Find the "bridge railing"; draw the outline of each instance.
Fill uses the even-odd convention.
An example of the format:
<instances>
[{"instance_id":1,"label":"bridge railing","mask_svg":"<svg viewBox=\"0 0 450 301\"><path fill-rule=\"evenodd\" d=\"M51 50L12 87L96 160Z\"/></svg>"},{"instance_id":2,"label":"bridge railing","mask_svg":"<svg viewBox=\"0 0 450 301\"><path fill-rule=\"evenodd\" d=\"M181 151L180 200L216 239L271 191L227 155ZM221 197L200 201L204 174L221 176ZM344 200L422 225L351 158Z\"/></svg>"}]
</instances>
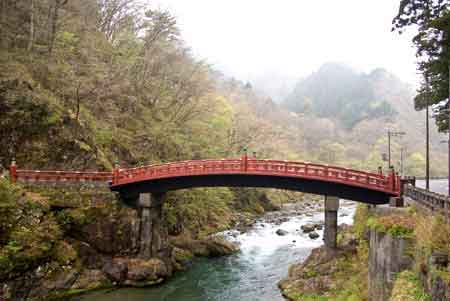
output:
<instances>
[{"instance_id":1,"label":"bridge railing","mask_svg":"<svg viewBox=\"0 0 450 301\"><path fill-rule=\"evenodd\" d=\"M204 160L196 160L152 165L127 169L123 169L117 172L113 180L113 185L119 185L144 180L148 180L169 177L192 175L237 173L260 174L271 174L283 176L293 176L306 177L327 180L360 186L371 187L375 189L389 192L398 193L400 188L398 177L393 174L386 176L382 174L373 173L338 167L303 162L299 162L275 160L268 160L248 159L244 157L240 159Z\"/></svg>"},{"instance_id":2,"label":"bridge railing","mask_svg":"<svg viewBox=\"0 0 450 301\"><path fill-rule=\"evenodd\" d=\"M194 160L170 163L158 164L140 167L122 169L116 168L111 172L81 171L55 171L21 170L13 163L10 168L10 176L12 181L33 182L112 182L113 186L146 180L180 176L215 174L252 174L288 176L325 180L375 189L399 195L401 185L397 176L393 173L386 175L338 167L304 162L250 159L244 156L240 159L200 160Z\"/></svg>"},{"instance_id":3,"label":"bridge railing","mask_svg":"<svg viewBox=\"0 0 450 301\"><path fill-rule=\"evenodd\" d=\"M106 183L113 180L113 176L112 172L83 171L51 171L47 170L43 171L37 170L26 170L18 169L14 163L10 168L10 178L12 182L16 182L37 183L41 182L46 183L53 182L57 183L70 182L102 182Z\"/></svg>"},{"instance_id":4,"label":"bridge railing","mask_svg":"<svg viewBox=\"0 0 450 301\"><path fill-rule=\"evenodd\" d=\"M403 189L404 191L403 195L411 200L422 208L430 212L435 213L439 213L446 217L447 220L450 221L450 197L446 195L441 194L426 190L409 184L410 185L405 185Z\"/></svg>"}]
</instances>

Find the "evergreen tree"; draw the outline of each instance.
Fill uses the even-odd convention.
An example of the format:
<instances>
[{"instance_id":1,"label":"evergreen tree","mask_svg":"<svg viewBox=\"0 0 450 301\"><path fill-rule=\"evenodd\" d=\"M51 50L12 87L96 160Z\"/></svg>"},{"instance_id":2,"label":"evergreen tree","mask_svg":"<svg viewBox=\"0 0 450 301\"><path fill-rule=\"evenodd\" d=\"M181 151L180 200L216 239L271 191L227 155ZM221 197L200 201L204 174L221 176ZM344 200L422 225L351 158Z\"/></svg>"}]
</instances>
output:
<instances>
[{"instance_id":1,"label":"evergreen tree","mask_svg":"<svg viewBox=\"0 0 450 301\"><path fill-rule=\"evenodd\" d=\"M450 47L450 0L401 0L398 14L393 21L393 29L401 33L406 27L416 26L418 30L417 34L413 37L413 42L417 50L418 66L418 70L422 72L423 78L422 84L415 99L415 107L419 110L423 109L427 104L430 105L449 97ZM448 129L448 125L447 118L437 118L437 122L440 130L444 130Z\"/></svg>"}]
</instances>

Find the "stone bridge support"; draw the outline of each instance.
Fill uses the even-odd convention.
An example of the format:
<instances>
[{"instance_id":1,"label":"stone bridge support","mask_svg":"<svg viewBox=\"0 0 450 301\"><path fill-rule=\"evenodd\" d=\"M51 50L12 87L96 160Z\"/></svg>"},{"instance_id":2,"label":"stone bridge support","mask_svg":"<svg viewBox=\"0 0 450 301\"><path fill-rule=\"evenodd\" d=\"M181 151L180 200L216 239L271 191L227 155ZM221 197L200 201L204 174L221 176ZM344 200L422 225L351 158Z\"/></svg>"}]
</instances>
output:
<instances>
[{"instance_id":1,"label":"stone bridge support","mask_svg":"<svg viewBox=\"0 0 450 301\"><path fill-rule=\"evenodd\" d=\"M139 256L144 259L148 259L153 257L164 258L169 258L170 252L168 241L168 233L167 226L162 216L162 207L165 197L165 193L142 193L139 195L138 206L140 223Z\"/></svg>"},{"instance_id":2,"label":"stone bridge support","mask_svg":"<svg viewBox=\"0 0 450 301\"><path fill-rule=\"evenodd\" d=\"M339 198L332 196L325 196L325 217L324 238L324 243L327 249L336 249L337 245L337 233L338 227L337 218L338 218L337 214L339 207Z\"/></svg>"}]
</instances>

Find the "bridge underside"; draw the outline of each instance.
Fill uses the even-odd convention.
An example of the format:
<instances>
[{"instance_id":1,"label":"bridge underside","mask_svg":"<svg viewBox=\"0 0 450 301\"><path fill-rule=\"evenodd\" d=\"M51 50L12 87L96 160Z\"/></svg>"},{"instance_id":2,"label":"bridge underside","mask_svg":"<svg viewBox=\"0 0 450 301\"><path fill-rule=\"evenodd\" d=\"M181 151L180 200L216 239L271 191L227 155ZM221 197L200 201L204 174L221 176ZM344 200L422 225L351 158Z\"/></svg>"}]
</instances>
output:
<instances>
[{"instance_id":1,"label":"bridge underside","mask_svg":"<svg viewBox=\"0 0 450 301\"><path fill-rule=\"evenodd\" d=\"M128 204L133 205L130 201L136 199L140 193L158 193L175 190L202 187L244 187L267 188L273 188L289 190L322 195L334 196L345 199L376 205L389 203L389 198L393 196L381 191L371 190L366 188L353 186L341 183L337 183L318 180L278 176L239 174L221 174L217 175L199 175L175 177L149 180L120 185L112 186L111 190L119 192L124 200L129 200Z\"/></svg>"}]
</instances>

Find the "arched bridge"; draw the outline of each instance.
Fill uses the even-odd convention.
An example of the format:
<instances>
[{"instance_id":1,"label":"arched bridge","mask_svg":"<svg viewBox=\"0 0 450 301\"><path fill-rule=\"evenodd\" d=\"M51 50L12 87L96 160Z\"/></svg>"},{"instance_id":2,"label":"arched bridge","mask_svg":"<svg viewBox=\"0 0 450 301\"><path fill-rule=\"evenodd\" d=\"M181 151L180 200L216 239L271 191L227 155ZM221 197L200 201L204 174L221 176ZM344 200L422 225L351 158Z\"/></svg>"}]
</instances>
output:
<instances>
[{"instance_id":1,"label":"arched bridge","mask_svg":"<svg viewBox=\"0 0 450 301\"><path fill-rule=\"evenodd\" d=\"M389 198L399 196L400 190L400 181L393 171L388 175L367 172L326 165L289 161L249 159L245 156L239 159L202 160L185 161L161 164L125 169L114 169L111 190L119 192L124 196L134 197L141 193L157 193L180 189L199 187L259 187L284 189L331 196L373 204L383 204L389 202Z\"/></svg>"},{"instance_id":2,"label":"arched bridge","mask_svg":"<svg viewBox=\"0 0 450 301\"><path fill-rule=\"evenodd\" d=\"M10 168L11 180L15 181L48 183L49 182L94 182L103 183L110 182L110 189L118 192L126 199L132 199L143 193L158 193L180 189L200 187L252 187L277 188L331 196L373 204L381 204L388 203L390 197L397 197L400 193L400 179L393 171L387 175L362 171L327 165L289 161L250 159L244 156L240 159L201 160L186 161L152 165L134 168L117 168L110 172L51 171L21 170L13 163Z\"/></svg>"},{"instance_id":3,"label":"arched bridge","mask_svg":"<svg viewBox=\"0 0 450 301\"><path fill-rule=\"evenodd\" d=\"M164 201L166 191L186 188L223 186L236 187L265 187L285 189L325 195L324 209L325 213L324 242L327 248L337 248L337 213L339 206L339 198L374 204L381 204L388 203L391 197L396 197L400 195L400 178L392 171L387 175L354 170L332 166L301 162L251 159L244 155L241 159L199 160L152 165L134 168L116 168L111 172L45 171L18 169L14 161L10 167L10 178L12 182L16 181L46 183L55 183L92 182L104 184L109 181L111 190L119 192L125 202L139 210L140 222L140 239L139 252L141 257L148 258L154 257L168 249L166 240L159 239L155 233L164 233L165 226L163 222L162 205Z\"/></svg>"}]
</instances>

